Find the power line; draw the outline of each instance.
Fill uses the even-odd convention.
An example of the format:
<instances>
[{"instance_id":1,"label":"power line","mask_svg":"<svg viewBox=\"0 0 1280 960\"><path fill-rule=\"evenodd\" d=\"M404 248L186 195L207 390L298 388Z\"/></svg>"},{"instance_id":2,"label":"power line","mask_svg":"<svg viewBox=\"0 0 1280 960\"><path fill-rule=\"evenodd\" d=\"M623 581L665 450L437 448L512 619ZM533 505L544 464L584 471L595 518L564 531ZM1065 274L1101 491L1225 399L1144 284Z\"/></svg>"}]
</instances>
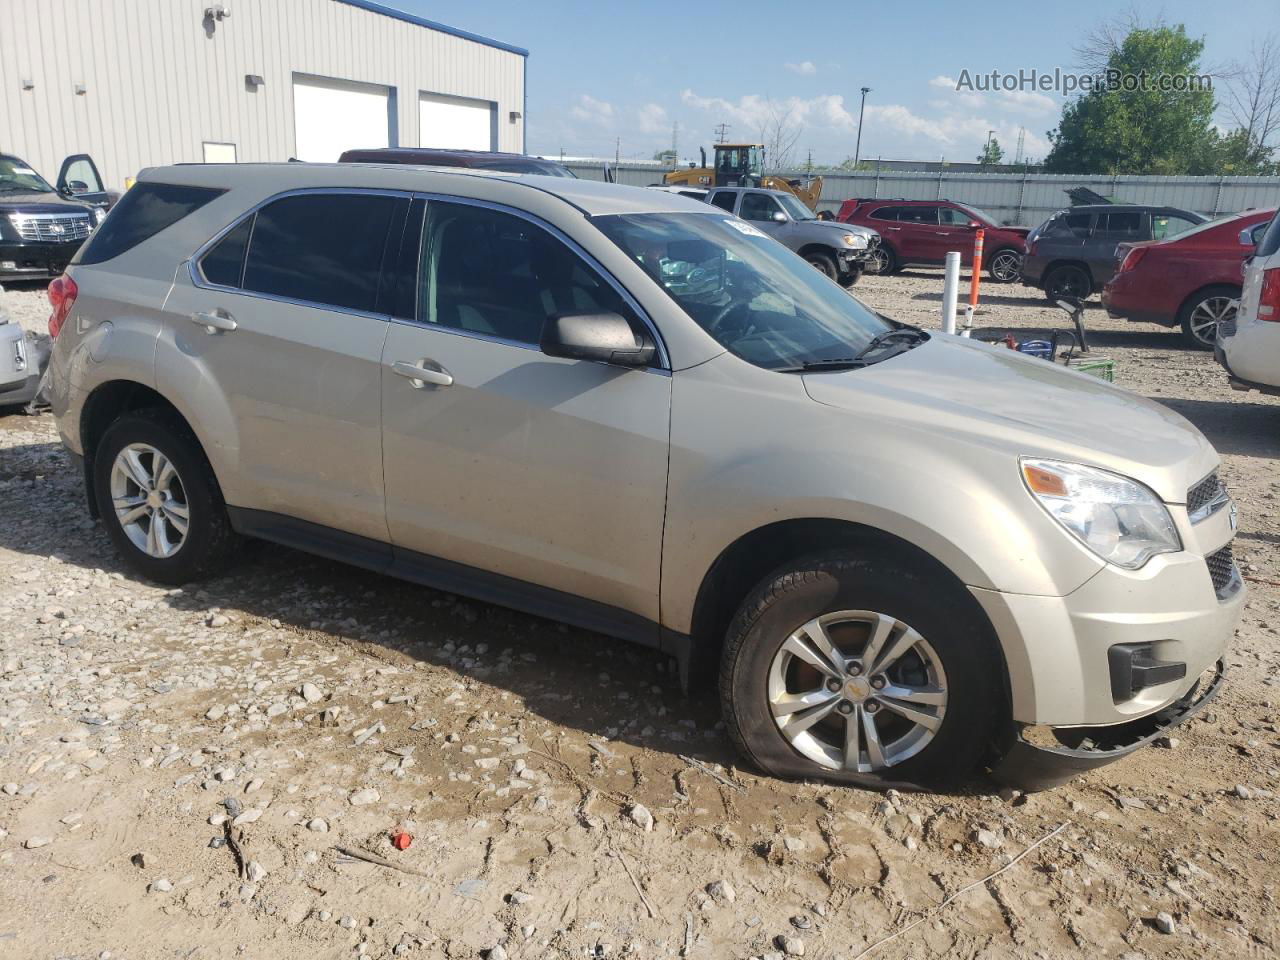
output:
<instances>
[{"instance_id":1,"label":"power line","mask_svg":"<svg viewBox=\"0 0 1280 960\"><path fill-rule=\"evenodd\" d=\"M731 128L729 124L721 123L715 126L715 131L717 139L716 142L721 143L726 142L727 131Z\"/></svg>"}]
</instances>

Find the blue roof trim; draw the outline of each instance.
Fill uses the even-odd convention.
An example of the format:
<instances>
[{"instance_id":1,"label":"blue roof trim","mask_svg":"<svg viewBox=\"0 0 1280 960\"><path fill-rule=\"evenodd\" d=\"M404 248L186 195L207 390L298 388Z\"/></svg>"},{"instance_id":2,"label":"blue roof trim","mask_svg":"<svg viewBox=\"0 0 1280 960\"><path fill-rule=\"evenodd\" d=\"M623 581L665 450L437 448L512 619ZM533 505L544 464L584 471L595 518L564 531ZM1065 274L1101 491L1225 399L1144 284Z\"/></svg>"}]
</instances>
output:
<instances>
[{"instance_id":1,"label":"blue roof trim","mask_svg":"<svg viewBox=\"0 0 1280 960\"><path fill-rule=\"evenodd\" d=\"M396 19L516 54L528 58L529 50L517 46L469 32L411 14L372 0L335 0L367 11Z\"/></svg>"}]
</instances>

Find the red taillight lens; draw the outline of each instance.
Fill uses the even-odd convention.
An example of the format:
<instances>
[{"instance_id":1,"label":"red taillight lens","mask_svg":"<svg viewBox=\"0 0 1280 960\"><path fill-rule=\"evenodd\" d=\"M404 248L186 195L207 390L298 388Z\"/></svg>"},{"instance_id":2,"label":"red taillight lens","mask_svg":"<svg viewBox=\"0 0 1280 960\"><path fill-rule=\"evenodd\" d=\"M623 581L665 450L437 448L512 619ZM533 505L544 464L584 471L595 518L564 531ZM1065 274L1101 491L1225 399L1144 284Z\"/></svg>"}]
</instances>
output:
<instances>
[{"instance_id":1,"label":"red taillight lens","mask_svg":"<svg viewBox=\"0 0 1280 960\"><path fill-rule=\"evenodd\" d=\"M56 340L75 302L78 292L78 287L72 278L66 273L52 280L48 288L48 298L53 308L48 324L50 336Z\"/></svg>"},{"instance_id":2,"label":"red taillight lens","mask_svg":"<svg viewBox=\"0 0 1280 960\"><path fill-rule=\"evenodd\" d=\"M1125 272L1134 269L1144 257L1147 251L1145 247L1137 247L1129 250L1126 254L1119 268L1119 272Z\"/></svg>"},{"instance_id":3,"label":"red taillight lens","mask_svg":"<svg viewBox=\"0 0 1280 960\"><path fill-rule=\"evenodd\" d=\"M1258 317L1260 321L1280 322L1280 268L1272 268L1264 271L1258 306Z\"/></svg>"}]
</instances>

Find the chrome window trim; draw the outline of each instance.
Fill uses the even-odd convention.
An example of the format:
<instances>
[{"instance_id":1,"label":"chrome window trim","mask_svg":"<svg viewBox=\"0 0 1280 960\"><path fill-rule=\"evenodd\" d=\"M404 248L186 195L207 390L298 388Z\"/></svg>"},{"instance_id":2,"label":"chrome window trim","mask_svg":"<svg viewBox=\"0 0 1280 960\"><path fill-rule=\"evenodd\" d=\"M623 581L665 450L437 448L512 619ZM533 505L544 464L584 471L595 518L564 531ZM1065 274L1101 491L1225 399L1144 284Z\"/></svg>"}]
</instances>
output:
<instances>
[{"instance_id":1,"label":"chrome window trim","mask_svg":"<svg viewBox=\"0 0 1280 960\"><path fill-rule=\"evenodd\" d=\"M432 202L455 203L489 209L518 217L548 232L567 246L609 285L633 310L653 337L657 353L657 365L648 368L670 372L671 365L668 352L657 326L632 294L592 255L578 243L554 225L533 214L501 203L475 198L424 192L415 192L412 197L423 199L428 204L422 227L425 231ZM476 338L525 347L540 352L538 345L484 335L476 335ZM470 332L435 324L430 324L417 319L410 321L420 327L470 335ZM421 257L419 257L418 289L421 282Z\"/></svg>"}]
</instances>

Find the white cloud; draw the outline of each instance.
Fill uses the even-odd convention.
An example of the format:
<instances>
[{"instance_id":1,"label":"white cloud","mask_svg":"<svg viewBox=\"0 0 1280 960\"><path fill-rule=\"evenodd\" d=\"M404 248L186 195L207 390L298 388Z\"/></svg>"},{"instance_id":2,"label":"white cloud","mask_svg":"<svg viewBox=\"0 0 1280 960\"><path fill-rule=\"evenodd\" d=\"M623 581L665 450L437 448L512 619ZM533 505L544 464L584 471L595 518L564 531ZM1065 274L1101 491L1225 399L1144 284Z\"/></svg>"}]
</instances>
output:
<instances>
[{"instance_id":1,"label":"white cloud","mask_svg":"<svg viewBox=\"0 0 1280 960\"><path fill-rule=\"evenodd\" d=\"M948 90L952 95L952 101L974 109L980 109L987 106L1006 111L1031 115L1048 115L1059 112L1061 101L1040 92L1028 90L996 90L989 93L957 89L957 79L940 74L929 81L931 87Z\"/></svg>"},{"instance_id":2,"label":"white cloud","mask_svg":"<svg viewBox=\"0 0 1280 960\"><path fill-rule=\"evenodd\" d=\"M802 75L815 75L818 71L814 63L806 60L799 63L785 63L786 69L794 73Z\"/></svg>"},{"instance_id":3,"label":"white cloud","mask_svg":"<svg viewBox=\"0 0 1280 960\"><path fill-rule=\"evenodd\" d=\"M643 132L652 134L669 129L669 123L666 110L661 106L655 103L646 103L637 110L637 121L639 129Z\"/></svg>"},{"instance_id":4,"label":"white cloud","mask_svg":"<svg viewBox=\"0 0 1280 960\"><path fill-rule=\"evenodd\" d=\"M598 100L586 94L582 94L575 105L569 111L571 116L580 121L598 124L607 124L614 119L616 112L614 106L609 102Z\"/></svg>"},{"instance_id":5,"label":"white cloud","mask_svg":"<svg viewBox=\"0 0 1280 960\"><path fill-rule=\"evenodd\" d=\"M744 135L758 133L772 112L776 110L786 115L794 122L806 126L815 125L822 128L847 131L856 129L856 118L845 109L843 96L835 94L822 95L812 98L793 97L777 100L753 94L742 96L736 102L722 98L701 96L687 88L681 95L681 100L687 106L706 111L728 119L741 127L739 132Z\"/></svg>"},{"instance_id":6,"label":"white cloud","mask_svg":"<svg viewBox=\"0 0 1280 960\"><path fill-rule=\"evenodd\" d=\"M1012 160L1021 125L1015 121L974 112L941 111L939 116L922 116L901 105L869 105L866 109L864 143L884 140L886 131L898 134L897 142L906 137L907 143L929 141L935 149L979 152L989 132L994 130L1008 161ZM1047 141L1028 130L1024 138L1024 152L1031 156L1044 156L1051 146Z\"/></svg>"}]
</instances>

